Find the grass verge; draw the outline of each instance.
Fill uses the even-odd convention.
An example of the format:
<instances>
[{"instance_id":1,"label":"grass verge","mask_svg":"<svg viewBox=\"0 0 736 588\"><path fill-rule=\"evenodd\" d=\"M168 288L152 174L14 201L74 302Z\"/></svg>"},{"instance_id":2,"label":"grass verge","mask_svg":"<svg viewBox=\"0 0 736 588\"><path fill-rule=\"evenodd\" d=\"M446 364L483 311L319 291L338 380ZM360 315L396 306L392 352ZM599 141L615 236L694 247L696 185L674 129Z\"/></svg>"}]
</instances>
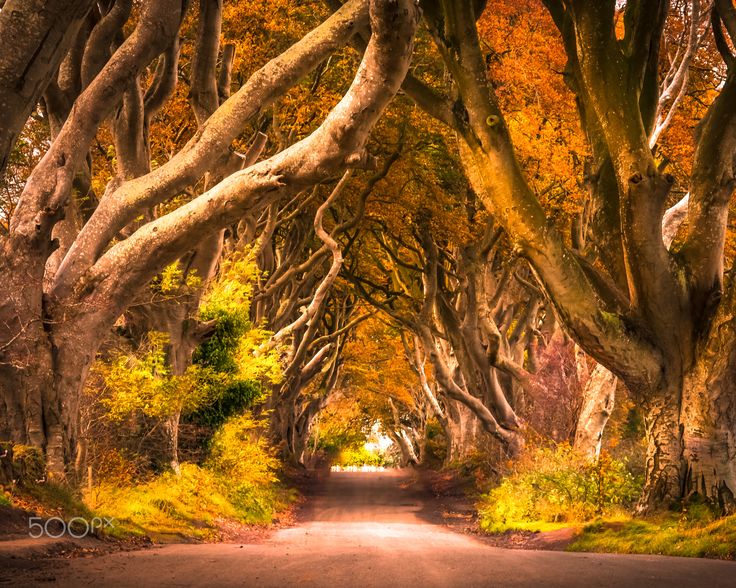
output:
<instances>
[{"instance_id":1,"label":"grass verge","mask_svg":"<svg viewBox=\"0 0 736 588\"><path fill-rule=\"evenodd\" d=\"M633 554L655 554L692 557L707 557L727 559L736 559L736 515L720 518L713 518L707 515L690 516L686 514L669 514L650 519L606 520L594 522L583 527L581 535L568 547L568 551L578 551Z\"/></svg>"},{"instance_id":2,"label":"grass verge","mask_svg":"<svg viewBox=\"0 0 736 588\"><path fill-rule=\"evenodd\" d=\"M249 491L241 488L237 491L224 479L205 468L186 463L181 465L181 472L178 476L172 472L165 473L144 484L123 487L103 486L94 489L85 496L85 501L99 515L115 518L116 524L108 532L117 537L129 535L147 536L157 541L178 537L202 540L214 540L218 538L220 523L225 519L247 524L268 524L272 522L276 513L286 508L294 500L293 493L274 485L264 488L253 487Z\"/></svg>"}]
</instances>

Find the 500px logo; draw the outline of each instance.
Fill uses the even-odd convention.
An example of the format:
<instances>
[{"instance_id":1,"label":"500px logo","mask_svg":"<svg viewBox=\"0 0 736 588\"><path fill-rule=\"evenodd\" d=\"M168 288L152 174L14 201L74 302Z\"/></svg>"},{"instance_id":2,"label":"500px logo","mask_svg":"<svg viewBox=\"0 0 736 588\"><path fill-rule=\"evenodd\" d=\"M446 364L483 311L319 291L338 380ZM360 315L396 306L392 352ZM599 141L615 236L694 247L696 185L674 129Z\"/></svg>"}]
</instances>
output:
<instances>
[{"instance_id":1,"label":"500px logo","mask_svg":"<svg viewBox=\"0 0 736 588\"><path fill-rule=\"evenodd\" d=\"M59 517L51 517L44 522L43 517L29 517L29 536L34 539L43 537L56 538L60 538L66 534L73 538L80 539L86 537L90 534L96 534L99 530L114 526L115 518L95 517L90 520L82 517L74 517L68 521L65 521Z\"/></svg>"}]
</instances>

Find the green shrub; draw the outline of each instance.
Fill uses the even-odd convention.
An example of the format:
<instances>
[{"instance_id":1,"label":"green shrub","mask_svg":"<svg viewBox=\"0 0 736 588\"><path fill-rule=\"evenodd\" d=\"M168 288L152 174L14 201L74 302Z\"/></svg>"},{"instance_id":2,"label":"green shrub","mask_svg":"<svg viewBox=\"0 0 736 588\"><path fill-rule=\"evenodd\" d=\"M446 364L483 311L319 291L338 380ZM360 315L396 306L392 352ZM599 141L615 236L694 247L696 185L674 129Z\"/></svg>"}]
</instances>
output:
<instances>
[{"instance_id":1,"label":"green shrub","mask_svg":"<svg viewBox=\"0 0 736 588\"><path fill-rule=\"evenodd\" d=\"M256 403L262 399L264 392L264 387L257 381L235 380L225 387L219 396L190 415L184 420L213 428L219 427L230 417L252 408Z\"/></svg>"},{"instance_id":2,"label":"green shrub","mask_svg":"<svg viewBox=\"0 0 736 588\"><path fill-rule=\"evenodd\" d=\"M360 446L343 449L340 453L336 463L343 467L368 465L369 466L379 466L386 465L384 459L380 454L370 451L364 447Z\"/></svg>"},{"instance_id":3,"label":"green shrub","mask_svg":"<svg viewBox=\"0 0 736 588\"><path fill-rule=\"evenodd\" d=\"M609 515L618 509L629 506L639 496L640 484L628 471L624 462L612 459L609 455L603 453L598 460L590 461L565 444L552 448L539 449L530 453L515 465L513 472L502 480L500 484L482 497L479 505L480 523L483 529L490 532L499 532L510 529L542 530L572 523L582 523L604 515Z\"/></svg>"}]
</instances>

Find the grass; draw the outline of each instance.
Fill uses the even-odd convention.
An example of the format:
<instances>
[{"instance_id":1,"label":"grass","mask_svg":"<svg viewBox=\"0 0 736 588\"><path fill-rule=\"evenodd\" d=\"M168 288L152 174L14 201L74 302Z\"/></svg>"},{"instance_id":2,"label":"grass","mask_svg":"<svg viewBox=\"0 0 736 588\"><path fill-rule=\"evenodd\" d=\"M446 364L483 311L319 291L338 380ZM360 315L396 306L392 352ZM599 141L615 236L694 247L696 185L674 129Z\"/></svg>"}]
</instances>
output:
<instances>
[{"instance_id":1,"label":"grass","mask_svg":"<svg viewBox=\"0 0 736 588\"><path fill-rule=\"evenodd\" d=\"M157 541L183 537L204 540L215 540L219 533L219 524L224 518L248 524L270 524L277 511L286 508L292 498L289 493L275 486L267 488L252 488L250 492L234 494L231 483L207 469L186 463L181 465L181 475L177 476L173 472L165 473L146 483L133 486L116 487L111 485L97 487L87 494L86 501L100 516L114 517L116 522L113 528L106 531L110 534L117 537L128 535L147 536Z\"/></svg>"},{"instance_id":2,"label":"grass","mask_svg":"<svg viewBox=\"0 0 736 588\"><path fill-rule=\"evenodd\" d=\"M125 458L118 454L118 460L109 460L113 467L99 478L96 486L85 491L83 496L67 487L47 482L30 482L42 477L43 463L37 450L18 445L16 454L22 461L25 480L14 488L7 498L0 492L4 504L47 517L59 517L68 521L76 517L90 521L97 517L114 520L114 525L102 528L105 534L120 538L146 536L156 541L189 539L210 540L239 529L239 524L269 524L296 499L296 491L284 488L277 474L281 466L264 433L264 423L245 413L230 418L221 425L210 440L210 455L200 464L182 463L179 476L172 471L136 479L125 465Z\"/></svg>"},{"instance_id":3,"label":"grass","mask_svg":"<svg viewBox=\"0 0 736 588\"><path fill-rule=\"evenodd\" d=\"M271 523L277 513L286 509L296 498L295 493L275 483L236 484L232 478L227 478L205 467L183 462L180 477L169 471L142 483L101 484L85 492L84 498L67 487L51 483L31 484L15 488L11 494L0 493L0 505L14 507L46 517L59 517L68 521L77 516L89 521L96 517L113 518L115 523L102 529L104 534L115 538L148 537L157 542L178 541L183 539L214 540L219 538L222 524L232 522L263 525Z\"/></svg>"},{"instance_id":4,"label":"grass","mask_svg":"<svg viewBox=\"0 0 736 588\"><path fill-rule=\"evenodd\" d=\"M484 531L491 534L500 534L512 531L538 532L543 533L571 527L576 528L580 526L567 522L553 522L537 520L531 521L514 521L509 523L487 524L480 525Z\"/></svg>"},{"instance_id":5,"label":"grass","mask_svg":"<svg viewBox=\"0 0 736 588\"><path fill-rule=\"evenodd\" d=\"M720 518L707 503L691 503L682 512L669 512L646 518L633 518L629 511L640 490L639 481L627 471L626 463L615 460L605 454L592 463L564 444L555 447L538 449L523 457L499 484L481 496L478 505L479 523L484 532L503 533L507 531L549 532L564 528L572 529L576 537L567 550L612 553L645 554L736 559L736 515Z\"/></svg>"},{"instance_id":6,"label":"grass","mask_svg":"<svg viewBox=\"0 0 736 588\"><path fill-rule=\"evenodd\" d=\"M728 559L736 559L736 515L720 518L715 518L700 510L694 517L690 514L669 514L650 519L601 520L582 527L582 535L567 548L571 551L579 551L638 554L656 554L692 557L710 557Z\"/></svg>"},{"instance_id":7,"label":"grass","mask_svg":"<svg viewBox=\"0 0 736 588\"><path fill-rule=\"evenodd\" d=\"M5 494L0 491L0 497L7 502L0 501L1 504L36 513L41 516L48 517L56 516L68 519L79 517L90 519L95 516L79 495L66 486L47 482L42 483L31 483L17 487Z\"/></svg>"}]
</instances>

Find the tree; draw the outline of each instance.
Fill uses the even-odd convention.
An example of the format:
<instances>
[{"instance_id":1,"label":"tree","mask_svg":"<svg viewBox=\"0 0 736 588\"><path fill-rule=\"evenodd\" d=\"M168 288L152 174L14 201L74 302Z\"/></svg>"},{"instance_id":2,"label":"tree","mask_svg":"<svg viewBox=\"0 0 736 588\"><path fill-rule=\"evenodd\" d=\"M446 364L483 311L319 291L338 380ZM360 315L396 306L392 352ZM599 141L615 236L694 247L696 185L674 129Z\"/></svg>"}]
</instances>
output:
<instances>
[{"instance_id":1,"label":"tree","mask_svg":"<svg viewBox=\"0 0 736 588\"><path fill-rule=\"evenodd\" d=\"M77 397L100 342L134 297L151 279L203 239L243 218L343 172L346 168L366 165L371 161L364 149L368 134L401 83L409 63L418 11L408 0L376 0L370 3L353 0L307 36L256 72L242 88L216 109L192 140L165 164L141 176L111 181L97 207L61 256L62 260L51 279L46 270L48 259L59 243L51 235L69 208L72 181L97 131L141 71L174 43L183 16L180 2L144 2L136 26L80 94L49 150L33 171L13 213L8 235L3 238L0 346L2 357L0 379L4 409L0 423L0 436L44 448L50 473L60 477L72 457L77 424ZM156 219L145 222L146 211L173 198L228 156L230 144L240 133L247 121L346 42L360 25L371 25L372 37L351 88L313 133L274 155L228 176L200 195ZM159 58L159 83L166 72L166 55Z\"/></svg>"},{"instance_id":2,"label":"tree","mask_svg":"<svg viewBox=\"0 0 736 588\"><path fill-rule=\"evenodd\" d=\"M734 183L734 77L728 35L734 35L734 8L730 1L717 1L712 13L715 41L723 57L724 81L700 125L690 181L687 236L679 249L670 252L663 243L662 220L674 180L656 160L649 143L657 112L660 45L669 4L655 0L628 1L623 10L622 36L617 29L616 2L545 1L561 33L568 60L565 74L573 91L592 153L594 189L597 209L592 228L602 265L590 264L549 222L517 159L508 126L491 85L476 28L481 3L442 2L424 2L425 16L450 75L457 98L454 102L427 87L408 92L422 107L457 131L463 165L475 192L510 236L519 252L528 260L568 333L592 356L623 380L644 408L649 449L642 511L674 502L696 491L720 503L727 510L733 509L736 480L733 464L735 416L732 410L734 339L732 316L736 288L724 281L723 262L728 206Z\"/></svg>"}]
</instances>

